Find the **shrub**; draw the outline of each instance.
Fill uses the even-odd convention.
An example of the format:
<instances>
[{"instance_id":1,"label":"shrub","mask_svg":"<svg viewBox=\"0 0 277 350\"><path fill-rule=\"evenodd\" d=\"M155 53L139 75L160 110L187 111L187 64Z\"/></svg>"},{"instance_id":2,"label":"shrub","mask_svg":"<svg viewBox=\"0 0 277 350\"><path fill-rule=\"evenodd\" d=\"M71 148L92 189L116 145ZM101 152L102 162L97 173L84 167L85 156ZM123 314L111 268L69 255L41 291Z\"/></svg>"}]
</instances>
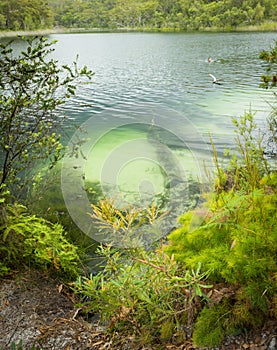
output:
<instances>
[{"instance_id":1,"label":"shrub","mask_svg":"<svg viewBox=\"0 0 277 350\"><path fill-rule=\"evenodd\" d=\"M150 206L143 208L138 207L135 205L131 204L118 208L114 199L105 198L100 200L98 204L92 204L92 214L89 214L95 226L98 227L99 235L102 235L100 241L107 243L112 243L114 246L119 244L127 248L147 245L151 241L160 239L161 236L160 227L161 220L169 213L154 202Z\"/></svg>"},{"instance_id":2,"label":"shrub","mask_svg":"<svg viewBox=\"0 0 277 350\"><path fill-rule=\"evenodd\" d=\"M110 331L131 334L136 336L137 341L143 344L165 342L170 341L174 335L178 334L181 341L182 337L182 329L191 327L196 313L201 301L205 297L204 290L212 287L205 284L206 274L200 273L200 266L194 271L181 272L175 260L160 250L147 252L143 249L121 253L109 246L99 248L99 252L106 262L104 269L95 276L85 277L80 277L75 284L75 291L83 297L82 308L89 313L100 313L102 321L108 322Z\"/></svg>"},{"instance_id":3,"label":"shrub","mask_svg":"<svg viewBox=\"0 0 277 350\"><path fill-rule=\"evenodd\" d=\"M47 161L50 167L63 157L63 147L60 141L61 137L60 132L64 119L61 115L60 106L76 92L76 83L84 78L91 79L92 73L86 66L80 69L75 61L71 67L66 65L60 66L51 56L55 42L49 42L47 38L41 37L24 40L26 48L19 53L15 53L12 41L0 44L0 136L0 184L6 184L18 199L20 195L24 198L29 185L34 181L33 167L40 161Z\"/></svg>"},{"instance_id":4,"label":"shrub","mask_svg":"<svg viewBox=\"0 0 277 350\"><path fill-rule=\"evenodd\" d=\"M235 295L229 296L233 299L229 306L231 312L227 324L237 328L246 327L250 325L254 326L260 323L268 316L277 287L274 277L277 271L277 230L275 221L277 212L277 206L276 187L266 187L247 194L240 193L224 192L211 204L212 216L197 229L191 232L188 231L188 223L187 218L191 217L191 213L185 214L181 221L187 223L169 235L170 244L166 249L168 253L174 254L176 259L183 264L185 268L194 268L200 260L204 269L210 271L209 279L216 284L222 283L226 287L235 286ZM212 307L205 311L196 324L196 336L195 341L200 345L207 345L207 335L215 331L215 324L205 321L205 315L216 312ZM206 324L205 329L201 334L202 326L198 326L198 322ZM270 179L276 181L276 175L272 175ZM222 324L219 329L227 331ZM207 329L210 323L212 329ZM222 317L218 313L218 318ZM214 345L212 340L210 345Z\"/></svg>"},{"instance_id":5,"label":"shrub","mask_svg":"<svg viewBox=\"0 0 277 350\"><path fill-rule=\"evenodd\" d=\"M5 209L5 221L1 221L0 242L0 255L2 262L0 268L2 274L6 273L8 268L18 268L23 265L31 265L37 268L48 268L57 273L62 274L69 278L77 278L79 260L76 247L68 242L65 236L62 226L58 224L53 224L45 220L34 215L28 215L25 207L18 204L7 205Z\"/></svg>"},{"instance_id":6,"label":"shrub","mask_svg":"<svg viewBox=\"0 0 277 350\"><path fill-rule=\"evenodd\" d=\"M277 265L277 229L276 225L277 209L277 174L275 170L270 168L263 154L260 140L253 136L256 132L252 114L246 114L236 123L237 131L237 153L233 154L227 170L221 168L216 157L217 174L215 195L208 200L209 211L205 218L201 216L202 211L198 209L184 214L180 219L181 227L176 230L169 235L169 245L164 249L170 254L174 254L176 259L184 269L195 268L200 261L205 271L210 270L209 280L216 285L217 290L223 295L219 298L215 293L200 314L196 321L193 339L196 345L207 346L213 346L219 343L225 335L247 327L261 325L270 314L276 314L276 301L277 285L276 281ZM202 222L199 226L193 227L192 222ZM228 178L229 185L225 186Z\"/></svg>"},{"instance_id":7,"label":"shrub","mask_svg":"<svg viewBox=\"0 0 277 350\"><path fill-rule=\"evenodd\" d=\"M276 315L277 275L277 230L275 222L277 207L277 173L269 167L262 151L260 140L250 135L256 131L252 113L243 116L237 123L237 152L231 157L228 169L222 169L215 155L217 173L215 193L206 195L206 201L203 205L209 207L209 211L198 208L184 214L180 219L181 227L170 233L168 237L169 243L162 248L146 252L143 248L120 252L108 246L99 248L101 255L105 257L106 263L103 269L96 276L80 277L75 285L75 289L83 298L82 307L86 312L100 313L102 320L109 323L108 330L133 333L142 344L172 341L172 335L178 334L181 340L183 336L182 329L189 333L193 330L193 341L198 346L214 346L220 343L226 335L238 332L245 328L261 325L267 317ZM142 212L125 210L117 211L112 201L102 200L99 205L93 205L94 217L103 228L117 235L124 230L147 220ZM207 288L212 289L206 294L204 293ZM156 212L152 206L152 214Z\"/></svg>"},{"instance_id":8,"label":"shrub","mask_svg":"<svg viewBox=\"0 0 277 350\"><path fill-rule=\"evenodd\" d=\"M276 87L277 79L276 71L277 57L277 42L276 40L274 48L272 46L270 51L263 50L260 54L259 58L264 61L267 62L267 74L262 76L261 78L262 80L261 87L266 88L272 87L270 88Z\"/></svg>"}]
</instances>

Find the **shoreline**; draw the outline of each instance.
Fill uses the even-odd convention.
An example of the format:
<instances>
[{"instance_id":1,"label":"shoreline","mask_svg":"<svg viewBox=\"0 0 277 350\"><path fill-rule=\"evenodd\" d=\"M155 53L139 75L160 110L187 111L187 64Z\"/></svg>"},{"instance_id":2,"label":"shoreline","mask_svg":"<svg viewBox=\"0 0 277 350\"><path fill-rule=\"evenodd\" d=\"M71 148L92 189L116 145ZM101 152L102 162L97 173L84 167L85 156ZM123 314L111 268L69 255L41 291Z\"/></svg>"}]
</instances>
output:
<instances>
[{"instance_id":1,"label":"shoreline","mask_svg":"<svg viewBox=\"0 0 277 350\"><path fill-rule=\"evenodd\" d=\"M55 29L44 29L40 30L22 31L0 31L0 38L13 38L19 36L29 36L44 35L57 34L62 33L60 34L67 33L67 30L63 28L57 28Z\"/></svg>"},{"instance_id":2,"label":"shoreline","mask_svg":"<svg viewBox=\"0 0 277 350\"><path fill-rule=\"evenodd\" d=\"M178 29L170 28L113 28L115 29L106 28L57 28L26 31L0 31L0 38L13 38L19 36L34 36L39 35L39 36L55 34L62 34L95 33L180 33L204 33L215 33L248 32L277 32L277 23L269 25L251 26L244 26L236 28L229 28L224 30L224 28L208 28L201 30L193 31L187 30L187 31Z\"/></svg>"}]
</instances>

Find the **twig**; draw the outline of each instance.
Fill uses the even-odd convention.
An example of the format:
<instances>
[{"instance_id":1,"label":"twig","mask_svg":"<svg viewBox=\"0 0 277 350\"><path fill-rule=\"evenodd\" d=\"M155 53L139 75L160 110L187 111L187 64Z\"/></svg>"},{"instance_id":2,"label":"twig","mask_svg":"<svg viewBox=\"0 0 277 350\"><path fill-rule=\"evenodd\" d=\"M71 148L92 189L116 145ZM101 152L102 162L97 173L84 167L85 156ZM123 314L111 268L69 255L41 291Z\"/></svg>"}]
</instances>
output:
<instances>
[{"instance_id":1,"label":"twig","mask_svg":"<svg viewBox=\"0 0 277 350\"><path fill-rule=\"evenodd\" d=\"M72 320L75 320L80 310L82 310L82 308L78 308L75 312L72 318Z\"/></svg>"},{"instance_id":2,"label":"twig","mask_svg":"<svg viewBox=\"0 0 277 350\"><path fill-rule=\"evenodd\" d=\"M156 265L148 261L138 258L136 258L132 257L132 259L145 264L150 266L163 272L169 277L171 277L165 267L159 266Z\"/></svg>"}]
</instances>

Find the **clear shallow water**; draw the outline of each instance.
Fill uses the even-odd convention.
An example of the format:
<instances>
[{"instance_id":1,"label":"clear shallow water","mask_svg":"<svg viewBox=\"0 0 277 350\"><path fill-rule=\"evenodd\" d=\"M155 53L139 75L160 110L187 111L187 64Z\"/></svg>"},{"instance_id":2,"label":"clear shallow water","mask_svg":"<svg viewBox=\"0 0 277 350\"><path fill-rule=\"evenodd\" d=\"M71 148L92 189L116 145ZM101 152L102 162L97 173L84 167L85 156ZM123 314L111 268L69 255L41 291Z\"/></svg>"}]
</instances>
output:
<instances>
[{"instance_id":1,"label":"clear shallow water","mask_svg":"<svg viewBox=\"0 0 277 350\"><path fill-rule=\"evenodd\" d=\"M84 147L85 159L72 159L66 158L63 167L64 192L68 192L68 202L75 204L71 207L71 214L78 213L77 222L81 214L79 208L86 208L85 215L89 209L89 203L77 200L86 194L82 191L84 179L91 181L100 181L107 196L118 196L129 202L139 198L145 201L151 201L155 195L166 192L169 199L169 206L175 210L177 206L181 208L179 199L175 202L175 197L181 197L185 187L184 202L188 196L186 184L191 175L205 183L203 172L203 161L210 167L212 160L209 144L209 135L211 135L219 154L223 154L224 149L233 147L233 128L230 116L238 117L251 108L256 114L256 121L262 128L270 110L269 103L273 98L270 92L259 88L260 78L265 72L264 63L258 58L260 52L264 49L268 50L277 38L277 33L223 33L201 34L175 34L117 33L87 34L67 34L51 35L50 39L57 40L54 56L61 64L71 64L78 54L80 66L86 65L95 72L92 84L81 85L75 97L64 106L66 113L79 124L83 125L84 132L75 135L75 140L85 139ZM221 79L222 86L213 84L209 73ZM214 60L210 63L206 60L209 56ZM16 42L18 50L22 43Z\"/></svg>"},{"instance_id":2,"label":"clear shallow water","mask_svg":"<svg viewBox=\"0 0 277 350\"><path fill-rule=\"evenodd\" d=\"M183 126L178 123L175 128L186 127L187 118L196 127L202 139L198 148L204 148L202 144L203 140L208 143L209 133L213 138L219 154L226 148L232 147L233 140L231 116L239 116L251 108L256 114L256 119L259 125L263 125L270 109L268 103L272 97L270 93L259 88L260 78L265 71L264 65L258 57L261 50L269 48L277 38L276 33L165 34L144 34L136 33L106 34L80 34L52 35L51 39L58 40L55 55L60 62L69 64L78 54L80 65L85 64L95 72L92 84L81 87L77 96L67 106L68 112L80 123L100 112L102 116L107 109L131 112L148 103L155 103L158 107L172 109L180 113L180 120L184 118ZM221 85L212 84L210 73L222 79ZM206 62L209 55L214 60L210 63ZM117 135L110 133L111 138L118 139ZM105 147L102 141L101 148Z\"/></svg>"}]
</instances>

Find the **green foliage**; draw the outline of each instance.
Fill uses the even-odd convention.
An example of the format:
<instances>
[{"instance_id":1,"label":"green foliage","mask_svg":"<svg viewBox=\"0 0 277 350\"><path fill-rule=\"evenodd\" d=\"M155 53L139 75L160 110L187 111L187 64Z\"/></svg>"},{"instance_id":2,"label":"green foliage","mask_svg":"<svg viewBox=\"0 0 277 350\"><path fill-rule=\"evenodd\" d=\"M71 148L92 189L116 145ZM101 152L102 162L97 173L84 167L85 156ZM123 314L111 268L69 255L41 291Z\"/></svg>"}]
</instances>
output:
<instances>
[{"instance_id":1,"label":"green foliage","mask_svg":"<svg viewBox=\"0 0 277 350\"><path fill-rule=\"evenodd\" d=\"M7 275L9 273L9 269L4 263L0 262L0 277Z\"/></svg>"},{"instance_id":2,"label":"green foliage","mask_svg":"<svg viewBox=\"0 0 277 350\"><path fill-rule=\"evenodd\" d=\"M163 342L169 341L177 331L182 339L182 328L191 326L200 303L204 296L204 289L213 287L205 284L206 274L200 272L200 265L196 271L182 273L179 268L173 256L171 257L159 250L147 252L142 249L121 253L109 246L99 248L99 252L106 262L104 269L95 276L90 276L90 278L80 277L75 284L75 291L90 301L84 301L82 305L87 312L100 312L102 321L109 321L109 330L125 332L136 335L138 341L144 343Z\"/></svg>"},{"instance_id":3,"label":"green foliage","mask_svg":"<svg viewBox=\"0 0 277 350\"><path fill-rule=\"evenodd\" d=\"M229 30L241 25L256 25L269 19L276 18L276 8L272 2L264 1L259 2L250 0L238 3L235 1L202 1L172 0L168 1L160 0L153 0L127 1L118 0L113 2L103 11L103 5L107 2L110 4L110 1L98 2L96 2L96 12L100 15L101 21L93 15L90 1L79 3L79 13L73 17L75 1L67 1L67 9L61 8L61 16L66 9L67 14L63 17L72 21L62 25L69 26L96 27L101 28L105 25L110 28L137 28L147 30L155 28L162 31L187 30L203 30L211 28Z\"/></svg>"},{"instance_id":4,"label":"green foliage","mask_svg":"<svg viewBox=\"0 0 277 350\"><path fill-rule=\"evenodd\" d=\"M181 227L168 236L170 244L165 248L168 253L175 255L176 260L180 262L185 269L194 269L200 261L205 272L209 270L209 280L221 289L223 297L212 299L202 311L197 319L193 339L197 345L206 346L213 346L219 343L225 335L246 327L260 325L267 318L271 310L277 308L274 301L277 290L276 276L277 268L277 229L276 225L277 209L277 170L271 169L264 156L252 114L247 113L237 121L233 121L236 127L236 152L230 159L230 164L226 171L221 168L215 155L217 175L216 191L213 197L208 199L205 205L209 207L209 211L203 218L203 210L199 209L184 214L180 220ZM199 223L194 227L194 222Z\"/></svg>"},{"instance_id":5,"label":"green foliage","mask_svg":"<svg viewBox=\"0 0 277 350\"><path fill-rule=\"evenodd\" d=\"M10 347L9 350L24 350L23 343L23 342L24 341L20 340L17 345L15 342L12 342ZM29 350L38 350L42 349L38 346L35 345L31 346L31 347L27 349ZM6 349L1 349L4 350ZM7 348L6 350L8 350Z\"/></svg>"},{"instance_id":6,"label":"green foliage","mask_svg":"<svg viewBox=\"0 0 277 350\"><path fill-rule=\"evenodd\" d=\"M85 68L79 69L75 61L71 67L65 66L59 67L57 61L51 58L54 43L43 37L31 39L26 39L26 49L19 54L14 53L12 42L5 44L0 44L0 85L1 89L0 98L0 132L1 138L0 147L1 156L0 161L0 184L7 184L17 196L26 191L26 182L32 181L32 171L34 164L41 160L48 160L50 168L63 156L63 147L60 141L59 131L64 119L58 112L58 107L74 94L77 86L73 84L81 77L91 78L92 73Z\"/></svg>"},{"instance_id":7,"label":"green foliage","mask_svg":"<svg viewBox=\"0 0 277 350\"><path fill-rule=\"evenodd\" d=\"M115 200L109 198L105 198L100 200L98 204L92 204L93 213L89 214L93 221L99 229L99 232L106 234L109 242L125 241L126 247L130 246L135 247L142 244L149 234L156 235L157 239L160 238L159 227L155 224L169 213L162 209L160 205L156 205L153 201L150 207L140 208L134 205L130 204L120 208L116 204Z\"/></svg>"},{"instance_id":8,"label":"green foliage","mask_svg":"<svg viewBox=\"0 0 277 350\"><path fill-rule=\"evenodd\" d=\"M263 25L273 29L277 16L277 8L274 0L248 0L244 1L228 0L207 1L203 0L131 0L127 2L122 0L58 0L47 1L31 0L2 0L0 4L0 29L25 30L55 26L60 26L69 28L116 29L130 29L166 31L187 30L231 30L238 27L249 26L254 27Z\"/></svg>"},{"instance_id":9,"label":"green foliage","mask_svg":"<svg viewBox=\"0 0 277 350\"><path fill-rule=\"evenodd\" d=\"M193 338L195 345L208 346L215 346L222 342L226 328L231 331L229 324L231 311L230 310L231 308L225 300L224 302L211 308L204 307L196 322L194 334Z\"/></svg>"},{"instance_id":10,"label":"green foliage","mask_svg":"<svg viewBox=\"0 0 277 350\"><path fill-rule=\"evenodd\" d=\"M42 0L1 0L0 5L0 11L3 18L1 25L1 29L14 30L30 30L42 28L47 28L53 25L53 13L51 7L48 5L48 1Z\"/></svg>"},{"instance_id":11,"label":"green foliage","mask_svg":"<svg viewBox=\"0 0 277 350\"><path fill-rule=\"evenodd\" d=\"M270 188L271 194L268 193L268 189L258 190L247 195L243 194L223 193L216 201L211 203L211 213L202 226L196 230L189 232L187 224L190 217L190 213L183 216L182 221L187 223L172 233L169 237L171 244L168 250L176 256L177 260L185 261L191 267L195 266L200 260L204 267L212 270L210 278L224 280L230 283L246 283L257 278L268 280L268 271L274 271L276 264L274 257L276 253L276 242L277 240L275 222L277 201L276 200L276 189Z\"/></svg>"},{"instance_id":12,"label":"green foliage","mask_svg":"<svg viewBox=\"0 0 277 350\"><path fill-rule=\"evenodd\" d=\"M268 63L267 70L267 75L263 75L262 78L262 82L261 87L266 88L272 87L270 88L276 87L277 81L277 70L276 72L277 64L277 42L276 40L274 48L273 46L270 51L263 50L260 54L260 58Z\"/></svg>"},{"instance_id":13,"label":"green foliage","mask_svg":"<svg viewBox=\"0 0 277 350\"><path fill-rule=\"evenodd\" d=\"M257 126L254 120L254 115L251 110L250 110L238 119L232 118L232 121L235 127L235 148L233 152L227 151L225 152L225 156L229 156L229 164L224 170L219 164L217 157L216 151L214 148L214 158L217 172L216 183L216 191L219 192L223 190L233 189L237 191L242 190L247 192L260 187L260 182L262 178L270 173L270 169L266 155L264 153L263 138L257 129Z\"/></svg>"},{"instance_id":14,"label":"green foliage","mask_svg":"<svg viewBox=\"0 0 277 350\"><path fill-rule=\"evenodd\" d=\"M168 213L162 211L159 207L152 203L150 207L142 208L137 208L131 204L120 209L116 206L115 201L108 198L99 201L99 204L92 204L93 212L91 216L93 219L97 219L102 225L110 227L113 231L117 232L121 230L128 231L132 227L138 227L144 224L152 224L156 221L164 217Z\"/></svg>"},{"instance_id":15,"label":"green foliage","mask_svg":"<svg viewBox=\"0 0 277 350\"><path fill-rule=\"evenodd\" d=\"M275 220L277 213L277 172L271 169L264 157L261 141L257 137L253 114L249 111L237 121L233 121L236 127L236 149L230 160L229 169L222 169L215 153L216 168L218 176L215 193L207 195L207 202L202 204L209 207L209 211L199 208L185 213L180 219L181 227L168 235L169 243L161 250L146 252L142 249L120 253L109 246L99 248L106 261L103 271L89 278L79 278L75 285L76 292L89 299L82 304L84 310L95 313L99 311L103 321L110 321L109 330L135 334L140 343L168 342L176 332L182 337L181 329L194 329L193 338L195 344L199 346L214 346L220 343L227 334L234 334L246 328L262 325L265 319L276 313L277 277L277 231ZM140 224L141 213L118 210L112 201L103 200L99 205L94 205L94 214L101 224L118 234L120 230L126 230L133 225ZM212 289L206 294L206 289Z\"/></svg>"},{"instance_id":16,"label":"green foliage","mask_svg":"<svg viewBox=\"0 0 277 350\"><path fill-rule=\"evenodd\" d=\"M65 236L62 226L58 224L53 224L41 218L26 213L26 208L18 204L6 205L6 210L5 221L1 221L0 232L0 252L1 262L0 271L3 275L10 268L19 268L23 265L30 265L37 268L49 269L56 273L72 278L76 277L78 273L79 260L76 247L68 242Z\"/></svg>"},{"instance_id":17,"label":"green foliage","mask_svg":"<svg viewBox=\"0 0 277 350\"><path fill-rule=\"evenodd\" d=\"M262 82L260 86L266 89L271 88L275 88L277 81L277 40L274 47L272 47L270 51L263 50L260 54L260 59L261 59L267 62L266 75L262 76ZM271 156L276 156L277 150L277 110L276 106L272 105L272 112L268 120L268 128L269 134L267 137L266 152Z\"/></svg>"},{"instance_id":18,"label":"green foliage","mask_svg":"<svg viewBox=\"0 0 277 350\"><path fill-rule=\"evenodd\" d=\"M232 318L227 322L235 328L250 325L254 326L262 322L268 315L269 309L277 289L277 284L274 276L277 271L277 230L276 225L277 207L276 184L277 174L275 173L262 180L263 188L254 190L248 194L241 192L221 192L210 204L210 213L202 225L194 231L189 231L189 224L192 214L198 216L197 212L185 214L182 219L183 226L169 235L170 244L166 251L172 254L187 268L194 268L200 260L203 268L210 271L209 279L214 283L221 283L238 288L232 298L233 302L229 307L232 311ZM206 334L212 334L212 330L205 330L200 336L196 335L197 343L203 338L201 345L205 345ZM221 337L228 331L220 326L224 330ZM205 313L202 320L205 325ZM220 331L216 329L216 334Z\"/></svg>"}]
</instances>

